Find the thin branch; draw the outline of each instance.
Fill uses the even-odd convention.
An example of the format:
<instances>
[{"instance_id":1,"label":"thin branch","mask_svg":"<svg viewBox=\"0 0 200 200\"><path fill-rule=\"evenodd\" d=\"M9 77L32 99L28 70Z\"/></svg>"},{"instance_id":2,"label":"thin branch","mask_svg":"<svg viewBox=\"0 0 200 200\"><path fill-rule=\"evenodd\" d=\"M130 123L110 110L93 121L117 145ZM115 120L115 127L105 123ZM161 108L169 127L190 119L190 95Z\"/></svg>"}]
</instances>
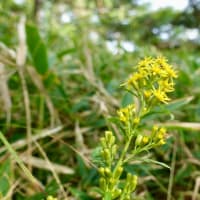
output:
<instances>
[{"instance_id":1,"label":"thin branch","mask_svg":"<svg viewBox=\"0 0 200 200\"><path fill-rule=\"evenodd\" d=\"M26 118L26 128L27 134L28 152L29 156L31 156L31 138L32 134L31 125L31 113L30 106L29 95L28 91L24 74L24 67L26 59L26 53L27 53L26 48L26 44L25 25L25 18L23 15L20 19L18 26L18 30L19 44L17 51L17 55L16 59L17 67L20 79L21 79L21 83L23 92L24 101ZM28 168L31 170L31 166L29 164Z\"/></svg>"}]
</instances>

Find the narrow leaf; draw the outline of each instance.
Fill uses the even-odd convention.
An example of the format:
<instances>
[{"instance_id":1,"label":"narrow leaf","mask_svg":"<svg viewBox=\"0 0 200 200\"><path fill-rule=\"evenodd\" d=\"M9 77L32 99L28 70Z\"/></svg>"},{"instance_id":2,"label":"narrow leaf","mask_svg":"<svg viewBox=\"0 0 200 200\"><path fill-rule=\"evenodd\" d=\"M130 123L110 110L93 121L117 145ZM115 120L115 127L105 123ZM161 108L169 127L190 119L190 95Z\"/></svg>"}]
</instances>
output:
<instances>
[{"instance_id":1,"label":"narrow leaf","mask_svg":"<svg viewBox=\"0 0 200 200\"><path fill-rule=\"evenodd\" d=\"M47 52L46 47L42 39L39 34L39 32L36 26L28 24L26 26L26 38L28 49L30 53L33 63L37 71L41 74L45 74L47 71L49 67L48 64Z\"/></svg>"}]
</instances>

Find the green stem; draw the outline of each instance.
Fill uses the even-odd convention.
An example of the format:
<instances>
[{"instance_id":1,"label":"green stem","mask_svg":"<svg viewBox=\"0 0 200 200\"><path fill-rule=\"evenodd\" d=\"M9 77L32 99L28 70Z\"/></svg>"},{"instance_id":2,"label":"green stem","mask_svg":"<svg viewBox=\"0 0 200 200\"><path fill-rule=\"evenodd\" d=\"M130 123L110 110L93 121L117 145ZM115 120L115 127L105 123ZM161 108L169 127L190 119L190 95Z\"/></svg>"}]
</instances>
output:
<instances>
[{"instance_id":1,"label":"green stem","mask_svg":"<svg viewBox=\"0 0 200 200\"><path fill-rule=\"evenodd\" d=\"M27 177L33 184L33 185L38 187L39 191L42 191L43 189L41 185L35 178L31 173L28 168L24 165L22 161L19 157L15 151L9 143L3 134L0 131L0 139L6 147L7 149L19 165L24 172Z\"/></svg>"}]
</instances>

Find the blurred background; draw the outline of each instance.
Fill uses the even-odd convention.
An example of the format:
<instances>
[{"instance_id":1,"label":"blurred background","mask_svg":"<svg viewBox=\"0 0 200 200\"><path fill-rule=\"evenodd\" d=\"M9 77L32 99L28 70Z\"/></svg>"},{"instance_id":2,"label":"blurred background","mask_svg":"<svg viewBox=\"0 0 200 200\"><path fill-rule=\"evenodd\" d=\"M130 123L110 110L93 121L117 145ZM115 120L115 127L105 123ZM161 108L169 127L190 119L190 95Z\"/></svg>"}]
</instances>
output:
<instances>
[{"instance_id":1,"label":"blurred background","mask_svg":"<svg viewBox=\"0 0 200 200\"><path fill-rule=\"evenodd\" d=\"M178 70L179 76L176 82L176 90L171 97L175 100L166 107L174 114L162 111L150 117L146 126L156 123L160 123L169 128L169 138L164 146L149 153L148 157L161 161L171 166L171 171L164 167L153 164L135 163L126 166L126 170L136 174L140 177L136 193L137 199L154 200L169 199L176 200L196 200L200 199L200 103L200 0L78 0L0 0L0 129L20 158L40 184L42 189L35 188L1 142L0 147L0 199L28 199L39 200L43 199L49 194L56 196L60 199L74 199L87 200L100 198L93 188L98 185L98 174L96 169L91 163L91 158L94 154L100 138L108 127L108 116L116 115L116 109L130 102L131 98L120 86L129 75L139 60L147 56L165 56L172 65Z\"/></svg>"}]
</instances>

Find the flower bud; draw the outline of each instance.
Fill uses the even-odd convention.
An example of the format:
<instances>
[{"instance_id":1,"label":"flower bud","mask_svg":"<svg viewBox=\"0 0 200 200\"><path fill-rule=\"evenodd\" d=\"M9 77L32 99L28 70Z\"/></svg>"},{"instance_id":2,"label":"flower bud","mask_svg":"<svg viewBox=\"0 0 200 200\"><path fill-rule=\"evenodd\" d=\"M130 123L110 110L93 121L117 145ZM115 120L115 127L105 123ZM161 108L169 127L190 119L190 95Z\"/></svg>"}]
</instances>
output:
<instances>
[{"instance_id":1,"label":"flower bud","mask_svg":"<svg viewBox=\"0 0 200 200\"><path fill-rule=\"evenodd\" d=\"M117 145L116 144L112 146L112 155L115 156L117 152Z\"/></svg>"},{"instance_id":2,"label":"flower bud","mask_svg":"<svg viewBox=\"0 0 200 200\"><path fill-rule=\"evenodd\" d=\"M111 131L105 131L105 135L106 141L109 145L111 138L113 135Z\"/></svg>"},{"instance_id":3,"label":"flower bud","mask_svg":"<svg viewBox=\"0 0 200 200\"><path fill-rule=\"evenodd\" d=\"M106 182L105 178L100 178L99 183L101 189L104 190L106 189Z\"/></svg>"},{"instance_id":4,"label":"flower bud","mask_svg":"<svg viewBox=\"0 0 200 200\"><path fill-rule=\"evenodd\" d=\"M143 136L140 134L139 134L136 139L135 144L136 146L140 146L142 142Z\"/></svg>"},{"instance_id":5,"label":"flower bud","mask_svg":"<svg viewBox=\"0 0 200 200\"><path fill-rule=\"evenodd\" d=\"M109 168L107 166L105 169L105 174L106 176L110 176L111 174L111 172Z\"/></svg>"},{"instance_id":6,"label":"flower bud","mask_svg":"<svg viewBox=\"0 0 200 200\"><path fill-rule=\"evenodd\" d=\"M123 171L123 167L119 166L116 170L115 175L114 173L114 178L118 179L121 175Z\"/></svg>"},{"instance_id":7,"label":"flower bud","mask_svg":"<svg viewBox=\"0 0 200 200\"><path fill-rule=\"evenodd\" d=\"M107 147L105 138L103 137L99 139L101 140L100 141L103 148L106 148Z\"/></svg>"},{"instance_id":8,"label":"flower bud","mask_svg":"<svg viewBox=\"0 0 200 200\"><path fill-rule=\"evenodd\" d=\"M116 199L122 192L122 190L117 188L118 189L115 189L112 193L112 199Z\"/></svg>"},{"instance_id":9,"label":"flower bud","mask_svg":"<svg viewBox=\"0 0 200 200\"><path fill-rule=\"evenodd\" d=\"M160 145L164 145L166 142L165 143L164 139L160 139L162 140L158 140L160 141L156 144Z\"/></svg>"},{"instance_id":10,"label":"flower bud","mask_svg":"<svg viewBox=\"0 0 200 200\"><path fill-rule=\"evenodd\" d=\"M139 117L135 117L133 120L133 124L136 125L140 122L140 118Z\"/></svg>"},{"instance_id":11,"label":"flower bud","mask_svg":"<svg viewBox=\"0 0 200 200\"><path fill-rule=\"evenodd\" d=\"M132 193L135 189L137 185L138 177L135 175L132 176L131 187L131 191Z\"/></svg>"},{"instance_id":12,"label":"flower bud","mask_svg":"<svg viewBox=\"0 0 200 200\"><path fill-rule=\"evenodd\" d=\"M143 144L147 144L149 140L150 139L146 136L145 135L142 139Z\"/></svg>"},{"instance_id":13,"label":"flower bud","mask_svg":"<svg viewBox=\"0 0 200 200\"><path fill-rule=\"evenodd\" d=\"M104 176L105 176L105 168L101 167L98 169L98 170L101 175Z\"/></svg>"}]
</instances>

